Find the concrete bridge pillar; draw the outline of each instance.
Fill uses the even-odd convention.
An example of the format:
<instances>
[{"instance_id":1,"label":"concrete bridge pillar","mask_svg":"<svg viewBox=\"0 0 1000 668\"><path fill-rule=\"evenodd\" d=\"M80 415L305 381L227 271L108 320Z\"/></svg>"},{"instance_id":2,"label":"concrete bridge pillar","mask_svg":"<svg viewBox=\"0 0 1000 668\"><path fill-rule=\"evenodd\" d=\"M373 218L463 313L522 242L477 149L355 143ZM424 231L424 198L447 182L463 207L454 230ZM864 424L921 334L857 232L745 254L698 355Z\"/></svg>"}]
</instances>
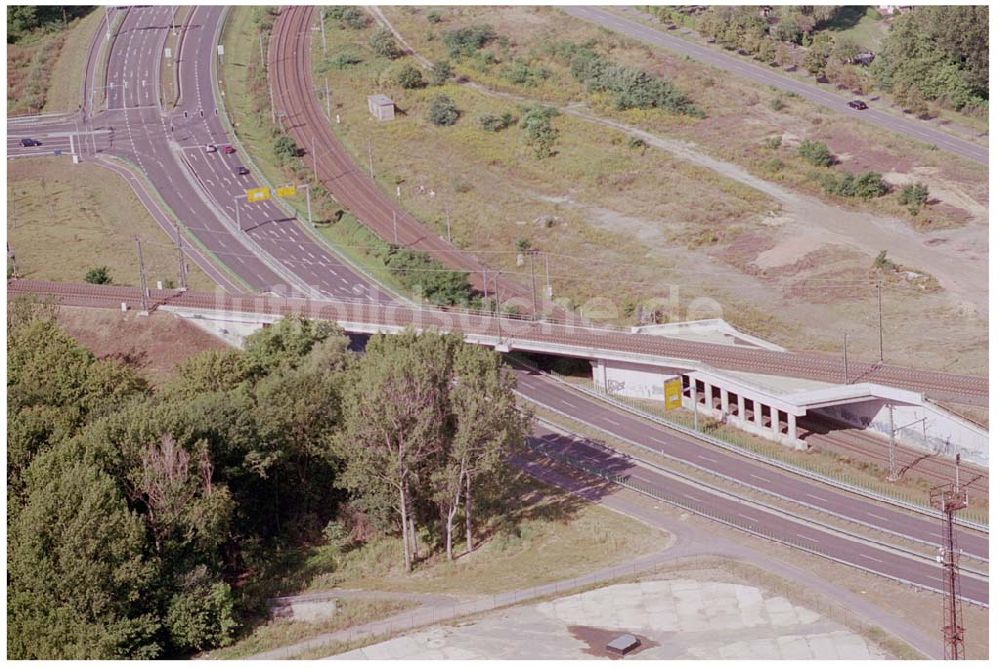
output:
<instances>
[{"instance_id":1,"label":"concrete bridge pillar","mask_svg":"<svg viewBox=\"0 0 1000 668\"><path fill-rule=\"evenodd\" d=\"M755 399L753 401L754 415L753 420L755 426L759 429L763 429L763 425L762 406L759 400Z\"/></svg>"},{"instance_id":2,"label":"concrete bridge pillar","mask_svg":"<svg viewBox=\"0 0 1000 668\"><path fill-rule=\"evenodd\" d=\"M736 396L737 408L737 418L740 423L745 423L745 398L737 394Z\"/></svg>"}]
</instances>

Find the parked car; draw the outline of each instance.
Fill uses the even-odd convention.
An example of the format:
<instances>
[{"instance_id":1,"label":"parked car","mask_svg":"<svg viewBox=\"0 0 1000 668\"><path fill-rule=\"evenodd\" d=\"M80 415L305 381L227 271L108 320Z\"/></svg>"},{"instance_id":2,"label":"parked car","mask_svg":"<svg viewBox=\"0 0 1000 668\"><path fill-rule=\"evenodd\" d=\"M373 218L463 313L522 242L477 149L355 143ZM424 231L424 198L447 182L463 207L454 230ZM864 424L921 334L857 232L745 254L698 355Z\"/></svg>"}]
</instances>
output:
<instances>
[{"instance_id":1,"label":"parked car","mask_svg":"<svg viewBox=\"0 0 1000 668\"><path fill-rule=\"evenodd\" d=\"M244 166L240 165L237 169L237 174L242 176L243 175L247 175L250 173L248 168Z\"/></svg>"},{"instance_id":2,"label":"parked car","mask_svg":"<svg viewBox=\"0 0 1000 668\"><path fill-rule=\"evenodd\" d=\"M225 145L221 148L225 154L232 154L236 152L236 149L231 145Z\"/></svg>"},{"instance_id":3,"label":"parked car","mask_svg":"<svg viewBox=\"0 0 1000 668\"><path fill-rule=\"evenodd\" d=\"M848 106L853 109L860 110L864 110L868 108L868 106L865 102L861 100L856 99L848 102Z\"/></svg>"},{"instance_id":4,"label":"parked car","mask_svg":"<svg viewBox=\"0 0 1000 668\"><path fill-rule=\"evenodd\" d=\"M24 138L20 140L21 147L31 147L40 146L43 144L39 141L31 138Z\"/></svg>"},{"instance_id":5,"label":"parked car","mask_svg":"<svg viewBox=\"0 0 1000 668\"><path fill-rule=\"evenodd\" d=\"M217 151L217 147L213 144L207 144L205 147L205 152L208 153L213 153Z\"/></svg>"}]
</instances>

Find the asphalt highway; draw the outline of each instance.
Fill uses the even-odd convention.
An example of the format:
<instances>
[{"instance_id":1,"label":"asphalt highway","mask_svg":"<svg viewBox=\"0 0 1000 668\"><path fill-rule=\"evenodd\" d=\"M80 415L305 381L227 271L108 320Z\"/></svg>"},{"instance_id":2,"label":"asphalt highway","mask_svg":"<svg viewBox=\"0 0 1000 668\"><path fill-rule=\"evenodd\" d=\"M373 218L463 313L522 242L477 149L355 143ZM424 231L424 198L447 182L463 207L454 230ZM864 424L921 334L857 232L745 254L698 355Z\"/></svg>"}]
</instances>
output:
<instances>
[{"instance_id":1,"label":"asphalt highway","mask_svg":"<svg viewBox=\"0 0 1000 668\"><path fill-rule=\"evenodd\" d=\"M716 473L747 487L760 489L834 515L925 543L939 544L941 537L941 522L880 506L876 508L870 500L830 488L687 438L679 433L619 411L608 405L582 395L541 373L517 369L518 391L527 398L562 413L575 420L596 427L624 440L635 442L691 465ZM956 534L964 553L982 559L989 559L989 538L960 528Z\"/></svg>"},{"instance_id":2,"label":"asphalt highway","mask_svg":"<svg viewBox=\"0 0 1000 668\"><path fill-rule=\"evenodd\" d=\"M194 236L207 252L234 272L251 290L278 294L385 302L392 298L324 247L273 202L247 203L244 191L258 185L251 176L236 173L245 157L220 150L229 142L217 113L212 67L216 56L216 38L224 12L223 6L199 6L190 13L178 51L181 101L169 114L161 109L159 99L160 61L173 16L172 6L130 7L111 42L105 83L90 81L96 64L87 67L90 90L106 90L106 110L98 111L85 90L86 109L73 119L36 119L15 119L8 122L8 146L8 156L29 154L46 155L69 145L64 133L84 132L83 156L98 160L112 156L138 167L167 207ZM30 149L20 147L18 141L23 135L40 139L44 145ZM92 128L98 141L86 142L86 128ZM95 44L104 39L103 29L95 35ZM89 58L96 59L99 49L91 48ZM221 148L206 153L209 143Z\"/></svg>"},{"instance_id":3,"label":"asphalt highway","mask_svg":"<svg viewBox=\"0 0 1000 668\"><path fill-rule=\"evenodd\" d=\"M847 106L848 99L836 93L781 75L764 66L667 34L598 7L588 6L563 7L569 15L603 26L608 29L656 46L668 49L732 73L759 84L793 92L805 99L861 122L868 123L935 146L982 165L989 165L989 148L936 129L922 121L901 117L872 108L862 111L853 110Z\"/></svg>"},{"instance_id":4,"label":"asphalt highway","mask_svg":"<svg viewBox=\"0 0 1000 668\"><path fill-rule=\"evenodd\" d=\"M568 437L540 426L535 431L535 438L545 445L544 450L581 463L593 469L624 477L630 482L655 492L658 497L674 500L683 506L708 509L718 516L747 527L760 534L773 536L847 564L852 564L873 572L901 579L917 585L940 591L942 586L941 568L932 562L905 557L882 548L841 536L723 496L639 465L629 458L587 439ZM979 578L961 575L960 590L962 596L980 604L989 605L989 583Z\"/></svg>"},{"instance_id":5,"label":"asphalt highway","mask_svg":"<svg viewBox=\"0 0 1000 668\"><path fill-rule=\"evenodd\" d=\"M518 371L518 390L527 398L579 421L609 432L613 436L654 449L679 460L726 477L741 485L766 491L837 516L924 543L937 543L940 538L940 525L937 521L895 510L862 497L844 493L807 479L797 477L685 437L671 430L616 410L607 404L593 400L543 374ZM298 313L345 322L366 322L384 324L407 324L384 316L402 309L372 304L349 303L340 311L333 308L333 303L307 304L287 299L278 300L259 297L239 300L224 296L164 291L152 291L155 303L181 307L277 314ZM84 285L65 285L32 281L8 282L8 295L31 293L53 296L63 304L117 308L122 301L135 305L138 291L134 288ZM969 555L988 560L988 539L978 533L959 529L957 534L960 547ZM423 321L423 327L445 324L445 319L435 322Z\"/></svg>"}]
</instances>

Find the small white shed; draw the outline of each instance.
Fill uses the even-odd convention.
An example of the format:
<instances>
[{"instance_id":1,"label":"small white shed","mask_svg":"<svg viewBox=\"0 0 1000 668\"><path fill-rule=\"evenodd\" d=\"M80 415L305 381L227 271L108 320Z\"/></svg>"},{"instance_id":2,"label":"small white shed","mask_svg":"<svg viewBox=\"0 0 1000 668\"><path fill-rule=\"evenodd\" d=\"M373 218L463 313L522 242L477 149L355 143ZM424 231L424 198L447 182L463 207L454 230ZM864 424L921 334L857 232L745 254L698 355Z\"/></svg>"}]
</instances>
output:
<instances>
[{"instance_id":1,"label":"small white shed","mask_svg":"<svg viewBox=\"0 0 1000 668\"><path fill-rule=\"evenodd\" d=\"M383 94L377 94L368 96L368 102L369 110L373 117L379 121L392 120L394 117L394 103L390 98Z\"/></svg>"}]
</instances>

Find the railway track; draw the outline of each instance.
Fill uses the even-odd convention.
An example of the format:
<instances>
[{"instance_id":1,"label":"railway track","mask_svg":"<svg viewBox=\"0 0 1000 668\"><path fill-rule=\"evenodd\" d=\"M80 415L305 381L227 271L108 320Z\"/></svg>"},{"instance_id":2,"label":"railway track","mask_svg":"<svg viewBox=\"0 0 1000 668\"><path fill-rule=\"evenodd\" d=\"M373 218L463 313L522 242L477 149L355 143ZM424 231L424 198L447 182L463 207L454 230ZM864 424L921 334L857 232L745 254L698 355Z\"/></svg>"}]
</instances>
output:
<instances>
[{"instance_id":1,"label":"railway track","mask_svg":"<svg viewBox=\"0 0 1000 668\"><path fill-rule=\"evenodd\" d=\"M822 451L848 455L852 460L869 462L888 472L888 445L885 440L855 429L848 432L842 431L844 426L832 421L826 421L813 416L799 419L799 434L812 447ZM897 465L904 477L922 478L934 486L953 482L955 475L954 464L952 460L897 445L896 452ZM959 468L960 481L967 484L971 499L989 499L989 473L984 469L962 463Z\"/></svg>"},{"instance_id":2,"label":"railway track","mask_svg":"<svg viewBox=\"0 0 1000 668\"><path fill-rule=\"evenodd\" d=\"M521 318L495 317L489 314L339 300L309 300L250 295L232 295L152 290L150 294L151 307L166 303L194 308L280 315L299 313L312 317L350 322L403 327L410 325L484 336L497 336L506 341L513 339L558 347L586 348L702 362L717 368L807 378L837 383L843 382L843 362L833 356L811 353L753 350L718 344L701 343L583 326L574 323L530 320ZM881 383L922 393L929 397L985 406L988 398L988 378L939 373L855 362L848 367L851 374L863 377L863 382ZM135 309L141 302L138 288L65 284L19 280L8 282L8 295L32 293L51 296L74 305L116 307L123 301Z\"/></svg>"},{"instance_id":3,"label":"railway track","mask_svg":"<svg viewBox=\"0 0 1000 668\"><path fill-rule=\"evenodd\" d=\"M360 171L349 154L337 140L315 97L311 71L308 36L314 15L312 6L283 7L272 32L268 50L269 74L286 131L307 153L316 150L312 158L319 180L341 204L352 210L362 222L385 240L427 252L448 266L469 272L470 281L479 289L489 292L489 269L467 254L461 252L393 203L369 176ZM800 376L833 383L843 383L845 379L844 361L837 356L812 353L784 353L670 340L668 355L684 359L698 360L721 369L744 370L767 374ZM917 391L939 400L986 406L988 398L988 379L887 366L881 363L851 362L847 368L847 380L852 383L871 382ZM591 335L578 331L573 334L576 342L586 345L605 345L612 341L617 349L636 353L650 352L650 342L626 333ZM530 289L509 281L497 280L501 300L519 298L531 304Z\"/></svg>"},{"instance_id":4,"label":"railway track","mask_svg":"<svg viewBox=\"0 0 1000 668\"><path fill-rule=\"evenodd\" d=\"M493 295L499 291L501 303L517 299L521 305L532 306L532 295L529 287L501 276L468 253L461 251L404 210L379 188L377 183L359 168L344 146L337 140L314 94L308 36L315 16L312 6L284 6L274 25L268 47L268 74L274 89L274 98L285 130L305 153L305 165L314 164L317 178L341 205L349 209L365 225L386 242L425 252L449 267L468 272L470 284L484 294ZM546 302L546 309L569 319L577 317L554 304Z\"/></svg>"}]
</instances>

